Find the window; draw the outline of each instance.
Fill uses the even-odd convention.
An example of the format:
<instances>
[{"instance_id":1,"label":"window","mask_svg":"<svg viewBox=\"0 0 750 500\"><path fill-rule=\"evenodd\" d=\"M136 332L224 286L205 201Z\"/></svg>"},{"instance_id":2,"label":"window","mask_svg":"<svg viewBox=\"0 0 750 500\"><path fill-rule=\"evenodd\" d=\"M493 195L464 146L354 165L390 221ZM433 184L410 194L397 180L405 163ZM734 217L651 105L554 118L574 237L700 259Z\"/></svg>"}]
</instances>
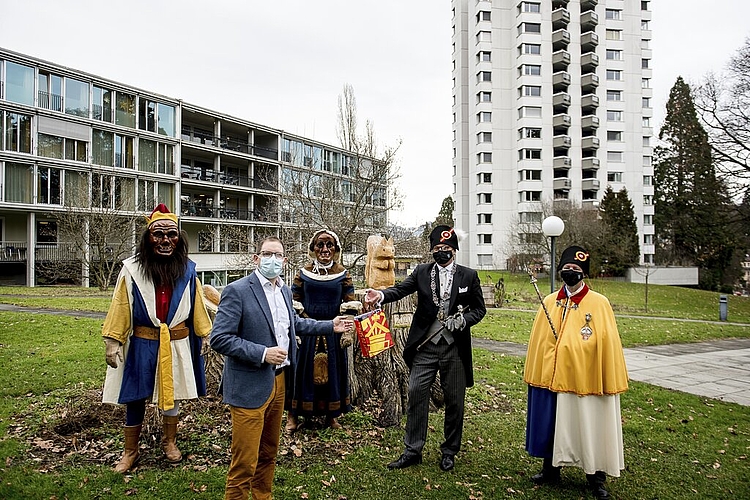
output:
<instances>
[{"instance_id":1,"label":"window","mask_svg":"<svg viewBox=\"0 0 750 500\"><path fill-rule=\"evenodd\" d=\"M644 195L643 198L643 204L646 205L652 205L653 203L653 196L651 195Z\"/></svg>"},{"instance_id":2,"label":"window","mask_svg":"<svg viewBox=\"0 0 750 500\"><path fill-rule=\"evenodd\" d=\"M126 136L119 134L114 134L114 167L134 169L134 137Z\"/></svg>"},{"instance_id":3,"label":"window","mask_svg":"<svg viewBox=\"0 0 750 500\"><path fill-rule=\"evenodd\" d=\"M5 99L12 102L33 106L34 104L34 69L30 67L15 63L10 61L6 61L5 66Z\"/></svg>"},{"instance_id":4,"label":"window","mask_svg":"<svg viewBox=\"0 0 750 500\"><path fill-rule=\"evenodd\" d=\"M44 204L61 205L61 172L58 168L43 167L39 166L37 172L37 203Z\"/></svg>"},{"instance_id":5,"label":"window","mask_svg":"<svg viewBox=\"0 0 750 500\"><path fill-rule=\"evenodd\" d=\"M607 175L607 181L610 182L622 182L622 172L608 172Z\"/></svg>"},{"instance_id":6,"label":"window","mask_svg":"<svg viewBox=\"0 0 750 500\"><path fill-rule=\"evenodd\" d=\"M113 166L114 140L113 133L94 129L92 132L92 161L94 164L106 166Z\"/></svg>"},{"instance_id":7,"label":"window","mask_svg":"<svg viewBox=\"0 0 750 500\"><path fill-rule=\"evenodd\" d=\"M477 265L482 268L490 268L494 265L493 262L493 254L477 254Z\"/></svg>"},{"instance_id":8,"label":"window","mask_svg":"<svg viewBox=\"0 0 750 500\"><path fill-rule=\"evenodd\" d=\"M489 51L480 51L477 55L477 61L478 63L483 62L490 62L491 60L491 52Z\"/></svg>"},{"instance_id":9,"label":"window","mask_svg":"<svg viewBox=\"0 0 750 500\"><path fill-rule=\"evenodd\" d=\"M607 131L607 141L614 141L621 142L623 139L623 132L621 131Z\"/></svg>"},{"instance_id":10,"label":"window","mask_svg":"<svg viewBox=\"0 0 750 500\"><path fill-rule=\"evenodd\" d=\"M118 125L125 126L131 128L135 128L135 96L123 93L118 91L116 94L115 117L115 123Z\"/></svg>"},{"instance_id":11,"label":"window","mask_svg":"<svg viewBox=\"0 0 750 500\"><path fill-rule=\"evenodd\" d=\"M608 60L612 60L621 61L622 59L622 55L623 51L621 50L617 50L607 49L606 52L606 59Z\"/></svg>"},{"instance_id":12,"label":"window","mask_svg":"<svg viewBox=\"0 0 750 500\"><path fill-rule=\"evenodd\" d=\"M38 106L47 109L55 111L62 111L62 77L45 72L39 70L38 81Z\"/></svg>"},{"instance_id":13,"label":"window","mask_svg":"<svg viewBox=\"0 0 750 500\"><path fill-rule=\"evenodd\" d=\"M606 79L612 81L621 81L622 79L622 73L624 73L620 70L613 70L607 69L606 72Z\"/></svg>"},{"instance_id":14,"label":"window","mask_svg":"<svg viewBox=\"0 0 750 500\"><path fill-rule=\"evenodd\" d=\"M532 97L541 97L541 86L536 86L524 85L518 89L519 91L519 97L529 96Z\"/></svg>"},{"instance_id":15,"label":"window","mask_svg":"<svg viewBox=\"0 0 750 500\"><path fill-rule=\"evenodd\" d=\"M480 143L491 143L492 141L492 133L490 132L479 132L477 135L477 142Z\"/></svg>"},{"instance_id":16,"label":"window","mask_svg":"<svg viewBox=\"0 0 750 500\"><path fill-rule=\"evenodd\" d=\"M606 38L607 40L618 41L622 40L622 30L607 29L606 32Z\"/></svg>"},{"instance_id":17,"label":"window","mask_svg":"<svg viewBox=\"0 0 750 500\"><path fill-rule=\"evenodd\" d=\"M643 117L642 120L642 127L651 127L651 118L649 117Z\"/></svg>"},{"instance_id":18,"label":"window","mask_svg":"<svg viewBox=\"0 0 750 500\"><path fill-rule=\"evenodd\" d=\"M520 202L537 202L541 201L541 191L522 191L518 194L520 194Z\"/></svg>"},{"instance_id":19,"label":"window","mask_svg":"<svg viewBox=\"0 0 750 500\"><path fill-rule=\"evenodd\" d=\"M649 1L645 0L642 0L641 3L641 10L649 10Z\"/></svg>"},{"instance_id":20,"label":"window","mask_svg":"<svg viewBox=\"0 0 750 500\"><path fill-rule=\"evenodd\" d=\"M541 33L541 23L532 23L524 22L519 25L518 30L518 34L528 33L537 34Z\"/></svg>"},{"instance_id":21,"label":"window","mask_svg":"<svg viewBox=\"0 0 750 500\"><path fill-rule=\"evenodd\" d=\"M198 231L198 252L209 252L213 251L213 237L211 231Z\"/></svg>"},{"instance_id":22,"label":"window","mask_svg":"<svg viewBox=\"0 0 750 500\"><path fill-rule=\"evenodd\" d=\"M643 185L645 186L649 186L653 185L653 177L649 175L644 175L643 178Z\"/></svg>"},{"instance_id":23,"label":"window","mask_svg":"<svg viewBox=\"0 0 750 500\"><path fill-rule=\"evenodd\" d=\"M486 21L491 21L491 12L489 11L479 11L477 14L477 22Z\"/></svg>"},{"instance_id":24,"label":"window","mask_svg":"<svg viewBox=\"0 0 750 500\"><path fill-rule=\"evenodd\" d=\"M491 122L492 113L490 112L479 112L478 114L477 112L478 123L484 123Z\"/></svg>"},{"instance_id":25,"label":"window","mask_svg":"<svg viewBox=\"0 0 750 500\"><path fill-rule=\"evenodd\" d=\"M519 151L519 160L541 160L541 149L535 149L525 148L520 150Z\"/></svg>"},{"instance_id":26,"label":"window","mask_svg":"<svg viewBox=\"0 0 750 500\"><path fill-rule=\"evenodd\" d=\"M482 213L476 215L478 220L477 219L478 224L490 224L492 221L492 214Z\"/></svg>"},{"instance_id":27,"label":"window","mask_svg":"<svg viewBox=\"0 0 750 500\"><path fill-rule=\"evenodd\" d=\"M646 78L643 78L642 81L642 88L650 88L650 79Z\"/></svg>"},{"instance_id":28,"label":"window","mask_svg":"<svg viewBox=\"0 0 750 500\"><path fill-rule=\"evenodd\" d=\"M607 91L606 95L607 101L621 101L623 92L619 90L607 90Z\"/></svg>"},{"instance_id":29,"label":"window","mask_svg":"<svg viewBox=\"0 0 750 500\"><path fill-rule=\"evenodd\" d=\"M522 223L542 223L542 212L520 212L519 215L519 221Z\"/></svg>"},{"instance_id":30,"label":"window","mask_svg":"<svg viewBox=\"0 0 750 500\"><path fill-rule=\"evenodd\" d=\"M3 138L3 150L25 153L31 153L31 116L17 113L6 112L4 115L4 125L1 127L4 131Z\"/></svg>"},{"instance_id":31,"label":"window","mask_svg":"<svg viewBox=\"0 0 750 500\"><path fill-rule=\"evenodd\" d=\"M641 20L641 29L644 30L649 30L650 28L650 24L648 20Z\"/></svg>"},{"instance_id":32,"label":"window","mask_svg":"<svg viewBox=\"0 0 750 500\"><path fill-rule=\"evenodd\" d=\"M541 75L541 65L535 65L523 64L519 69L519 76L529 75L532 76L537 76Z\"/></svg>"},{"instance_id":33,"label":"window","mask_svg":"<svg viewBox=\"0 0 750 500\"><path fill-rule=\"evenodd\" d=\"M56 244L58 241L58 231L57 222L53 221L38 220L36 224L36 237L37 243L44 244Z\"/></svg>"},{"instance_id":34,"label":"window","mask_svg":"<svg viewBox=\"0 0 750 500\"><path fill-rule=\"evenodd\" d=\"M487 82L491 82L492 80L490 71L482 71L477 74L477 83Z\"/></svg>"},{"instance_id":35,"label":"window","mask_svg":"<svg viewBox=\"0 0 750 500\"><path fill-rule=\"evenodd\" d=\"M520 170L519 173L519 181L541 181L541 170Z\"/></svg>"},{"instance_id":36,"label":"window","mask_svg":"<svg viewBox=\"0 0 750 500\"><path fill-rule=\"evenodd\" d=\"M490 193L481 193L477 195L478 197L478 203L481 204L488 204L492 202L492 194Z\"/></svg>"},{"instance_id":37,"label":"window","mask_svg":"<svg viewBox=\"0 0 750 500\"><path fill-rule=\"evenodd\" d=\"M642 100L642 107L645 108L651 108L651 102L650 104L651 98L645 97L643 97Z\"/></svg>"},{"instance_id":38,"label":"window","mask_svg":"<svg viewBox=\"0 0 750 500\"><path fill-rule=\"evenodd\" d=\"M641 49L650 49L650 40L648 39L641 39Z\"/></svg>"},{"instance_id":39,"label":"window","mask_svg":"<svg viewBox=\"0 0 750 500\"><path fill-rule=\"evenodd\" d=\"M156 123L156 103L143 98L139 98L139 105L138 128L142 130L146 130L152 132L156 131L155 125Z\"/></svg>"},{"instance_id":40,"label":"window","mask_svg":"<svg viewBox=\"0 0 750 500\"><path fill-rule=\"evenodd\" d=\"M616 163L620 163L624 162L624 152L618 151L608 151L607 154L607 161L610 162Z\"/></svg>"},{"instance_id":41,"label":"window","mask_svg":"<svg viewBox=\"0 0 750 500\"><path fill-rule=\"evenodd\" d=\"M622 11L618 9L606 9L605 12L605 19L610 20L621 20L622 18Z\"/></svg>"},{"instance_id":42,"label":"window","mask_svg":"<svg viewBox=\"0 0 750 500\"><path fill-rule=\"evenodd\" d=\"M645 214L644 213L643 220L644 225L653 225L653 215Z\"/></svg>"},{"instance_id":43,"label":"window","mask_svg":"<svg viewBox=\"0 0 750 500\"><path fill-rule=\"evenodd\" d=\"M477 42L477 43L486 42L490 42L492 41L491 36L491 31L479 31L476 36Z\"/></svg>"},{"instance_id":44,"label":"window","mask_svg":"<svg viewBox=\"0 0 750 500\"><path fill-rule=\"evenodd\" d=\"M175 126L175 107L160 103L158 105L158 133L170 137L175 137L176 133Z\"/></svg>"},{"instance_id":45,"label":"window","mask_svg":"<svg viewBox=\"0 0 750 500\"><path fill-rule=\"evenodd\" d=\"M541 128L531 127L525 127L520 129L519 130L519 139L537 139L541 138Z\"/></svg>"},{"instance_id":46,"label":"window","mask_svg":"<svg viewBox=\"0 0 750 500\"><path fill-rule=\"evenodd\" d=\"M651 234L644 234L644 238L643 240L644 244L653 244L653 235Z\"/></svg>"},{"instance_id":47,"label":"window","mask_svg":"<svg viewBox=\"0 0 750 500\"><path fill-rule=\"evenodd\" d=\"M29 165L5 162L5 182L4 201L8 202L27 203L32 203L33 180L32 176L33 170L33 166Z\"/></svg>"},{"instance_id":48,"label":"window","mask_svg":"<svg viewBox=\"0 0 750 500\"><path fill-rule=\"evenodd\" d=\"M643 156L643 166L648 167L650 167L652 164L652 157L650 156Z\"/></svg>"},{"instance_id":49,"label":"window","mask_svg":"<svg viewBox=\"0 0 750 500\"><path fill-rule=\"evenodd\" d=\"M491 102L492 98L491 100L492 92L482 91L478 93L477 94L477 103L486 103Z\"/></svg>"},{"instance_id":50,"label":"window","mask_svg":"<svg viewBox=\"0 0 750 500\"><path fill-rule=\"evenodd\" d=\"M84 117L89 117L89 84L85 82L80 81L70 78L65 78L65 97L64 102L66 114Z\"/></svg>"},{"instance_id":51,"label":"window","mask_svg":"<svg viewBox=\"0 0 750 500\"><path fill-rule=\"evenodd\" d=\"M645 254L643 255L644 263L649 264L654 264L654 254Z\"/></svg>"},{"instance_id":52,"label":"window","mask_svg":"<svg viewBox=\"0 0 750 500\"><path fill-rule=\"evenodd\" d=\"M641 60L641 68L644 69L649 69L650 67L650 59L645 58Z\"/></svg>"},{"instance_id":53,"label":"window","mask_svg":"<svg viewBox=\"0 0 750 500\"><path fill-rule=\"evenodd\" d=\"M492 242L492 234L478 234L478 243L481 244L491 244Z\"/></svg>"},{"instance_id":54,"label":"window","mask_svg":"<svg viewBox=\"0 0 750 500\"><path fill-rule=\"evenodd\" d=\"M481 152L477 154L477 162L480 163L491 163L492 161L492 153L490 152Z\"/></svg>"},{"instance_id":55,"label":"window","mask_svg":"<svg viewBox=\"0 0 750 500\"><path fill-rule=\"evenodd\" d=\"M534 2L522 2L518 8L519 13L540 13L540 3Z\"/></svg>"},{"instance_id":56,"label":"window","mask_svg":"<svg viewBox=\"0 0 750 500\"><path fill-rule=\"evenodd\" d=\"M642 139L642 143L643 147L649 147L651 146L650 141L650 136L643 136Z\"/></svg>"},{"instance_id":57,"label":"window","mask_svg":"<svg viewBox=\"0 0 750 500\"><path fill-rule=\"evenodd\" d=\"M541 55L541 44L534 44L524 43L519 46L519 55Z\"/></svg>"},{"instance_id":58,"label":"window","mask_svg":"<svg viewBox=\"0 0 750 500\"><path fill-rule=\"evenodd\" d=\"M611 110L607 110L607 121L616 121L620 122L623 121L623 112L621 111Z\"/></svg>"},{"instance_id":59,"label":"window","mask_svg":"<svg viewBox=\"0 0 750 500\"><path fill-rule=\"evenodd\" d=\"M108 122L112 122L112 112L113 96L114 92L108 89L102 88L94 85L93 90L92 119Z\"/></svg>"},{"instance_id":60,"label":"window","mask_svg":"<svg viewBox=\"0 0 750 500\"><path fill-rule=\"evenodd\" d=\"M477 182L478 184L485 183L491 183L492 181L492 175L493 174L484 172L482 173L478 173L477 176Z\"/></svg>"},{"instance_id":61,"label":"window","mask_svg":"<svg viewBox=\"0 0 750 500\"><path fill-rule=\"evenodd\" d=\"M542 107L526 106L522 106L524 107L519 108L519 118L530 117L534 118L538 118L542 116Z\"/></svg>"}]
</instances>

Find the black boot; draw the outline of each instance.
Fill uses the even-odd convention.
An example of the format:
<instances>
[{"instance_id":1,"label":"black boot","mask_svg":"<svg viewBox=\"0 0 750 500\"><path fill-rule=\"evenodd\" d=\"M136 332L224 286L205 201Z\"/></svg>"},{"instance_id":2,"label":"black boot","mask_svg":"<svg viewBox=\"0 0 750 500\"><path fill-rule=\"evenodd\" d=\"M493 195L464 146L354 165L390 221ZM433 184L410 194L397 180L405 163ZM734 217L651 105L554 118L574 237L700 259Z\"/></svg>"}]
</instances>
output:
<instances>
[{"instance_id":1,"label":"black boot","mask_svg":"<svg viewBox=\"0 0 750 500\"><path fill-rule=\"evenodd\" d=\"M610 494L608 492L604 487L606 480L606 473L602 471L598 471L594 474L586 474L589 486L594 496L598 500L607 500L611 498Z\"/></svg>"},{"instance_id":2,"label":"black boot","mask_svg":"<svg viewBox=\"0 0 750 500\"><path fill-rule=\"evenodd\" d=\"M542 471L532 476L530 480L536 484L557 484L560 480L560 475L561 467L553 467L551 458L544 458Z\"/></svg>"}]
</instances>

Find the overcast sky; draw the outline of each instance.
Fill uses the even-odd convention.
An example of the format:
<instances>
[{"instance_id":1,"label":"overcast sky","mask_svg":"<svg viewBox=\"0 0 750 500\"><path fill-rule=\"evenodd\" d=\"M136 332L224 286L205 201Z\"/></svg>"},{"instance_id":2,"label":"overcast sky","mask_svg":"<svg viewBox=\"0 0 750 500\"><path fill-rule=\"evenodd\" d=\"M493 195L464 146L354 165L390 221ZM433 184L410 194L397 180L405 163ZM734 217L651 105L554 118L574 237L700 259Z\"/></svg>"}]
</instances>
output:
<instances>
[{"instance_id":1,"label":"overcast sky","mask_svg":"<svg viewBox=\"0 0 750 500\"><path fill-rule=\"evenodd\" d=\"M412 226L434 219L444 198L452 193L451 5L449 0L414 1L410 0L200 0L131 0L124 2L104 0L0 0L0 46L244 119L337 145L336 128L337 99L345 83L354 86L360 124L371 119L381 144L390 145L402 140L400 153L401 189L405 195L404 209L390 217L394 222ZM750 33L750 0L652 0L654 103L657 128L670 88L679 74L691 83L698 83L708 71L720 71Z\"/></svg>"}]
</instances>

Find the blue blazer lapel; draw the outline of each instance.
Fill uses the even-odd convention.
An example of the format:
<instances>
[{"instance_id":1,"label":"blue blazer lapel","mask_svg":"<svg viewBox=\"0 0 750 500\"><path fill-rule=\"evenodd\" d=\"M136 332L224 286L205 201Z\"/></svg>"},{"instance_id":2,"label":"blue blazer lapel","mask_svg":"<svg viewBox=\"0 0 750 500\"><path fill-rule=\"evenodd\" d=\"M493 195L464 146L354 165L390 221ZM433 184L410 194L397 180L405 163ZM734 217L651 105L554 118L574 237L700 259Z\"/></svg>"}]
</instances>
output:
<instances>
[{"instance_id":1,"label":"blue blazer lapel","mask_svg":"<svg viewBox=\"0 0 750 500\"><path fill-rule=\"evenodd\" d=\"M249 276L250 288L261 308L272 332L274 332L274 322L266 296L262 286L256 275L254 273Z\"/></svg>"}]
</instances>

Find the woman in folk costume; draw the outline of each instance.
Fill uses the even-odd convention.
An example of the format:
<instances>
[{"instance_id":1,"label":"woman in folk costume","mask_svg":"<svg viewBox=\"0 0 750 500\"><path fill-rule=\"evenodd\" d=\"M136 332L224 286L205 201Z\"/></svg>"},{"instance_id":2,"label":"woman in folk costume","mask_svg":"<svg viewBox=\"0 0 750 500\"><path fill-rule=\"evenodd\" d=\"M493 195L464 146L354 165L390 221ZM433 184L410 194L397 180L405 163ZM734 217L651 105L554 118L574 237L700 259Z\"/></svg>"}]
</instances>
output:
<instances>
[{"instance_id":1,"label":"woman in folk costume","mask_svg":"<svg viewBox=\"0 0 750 500\"><path fill-rule=\"evenodd\" d=\"M298 427L298 417L325 416L327 425L335 429L342 428L336 417L351 410L349 389L347 354L340 344L340 336L333 333L323 336L310 336L302 337L298 358L295 388L288 394L286 408L288 412L286 430L290 434ZM323 229L317 231L310 240L308 254L313 260L298 272L292 285L293 299L301 303L304 308L302 315L318 320L330 320L339 315L341 303L354 300L354 288L351 277L340 262L341 248L338 236L332 231ZM327 383L317 385L313 375L315 355L321 352L327 353Z\"/></svg>"},{"instance_id":2,"label":"woman in folk costume","mask_svg":"<svg viewBox=\"0 0 750 500\"><path fill-rule=\"evenodd\" d=\"M107 370L103 393L103 403L126 404L126 420L124 429L125 451L114 471L124 473L131 469L139 458L138 443L148 398L156 402L163 415L162 447L169 462L180 462L182 455L175 442L180 400L194 399L205 394L205 379L203 359L201 355L202 339L210 333L211 323L204 304L203 291L196 273L195 263L189 260L186 234L179 230L176 215L170 212L164 204L159 204L146 220L148 227L143 233L135 255L123 261L102 333L106 348Z\"/></svg>"},{"instance_id":3,"label":"woman in folk costume","mask_svg":"<svg viewBox=\"0 0 750 500\"><path fill-rule=\"evenodd\" d=\"M528 386L526 449L530 455L544 459L542 472L531 477L536 484L559 482L561 466L576 466L583 469L595 497L599 499L611 498L604 486L607 474L618 478L624 466L624 458L619 394L628 389L628 377L621 342L611 305L606 297L591 290L582 279L589 273L590 255L580 246L571 246L563 251L558 268L563 284L560 290L546 297L536 316L528 345L524 379Z\"/></svg>"}]
</instances>

